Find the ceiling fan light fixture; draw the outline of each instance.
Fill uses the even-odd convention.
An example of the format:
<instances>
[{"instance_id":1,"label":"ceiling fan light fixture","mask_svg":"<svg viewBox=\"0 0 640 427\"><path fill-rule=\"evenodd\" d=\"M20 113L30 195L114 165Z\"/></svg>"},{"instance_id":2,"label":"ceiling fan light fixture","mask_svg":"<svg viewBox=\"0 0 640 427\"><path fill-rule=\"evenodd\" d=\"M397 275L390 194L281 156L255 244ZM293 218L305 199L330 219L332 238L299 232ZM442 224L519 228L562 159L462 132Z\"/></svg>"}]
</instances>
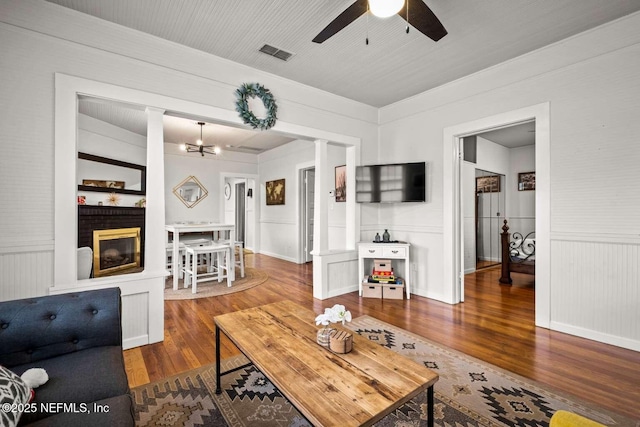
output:
<instances>
[{"instance_id":1,"label":"ceiling fan light fixture","mask_svg":"<svg viewBox=\"0 0 640 427\"><path fill-rule=\"evenodd\" d=\"M369 0L369 7L372 13L376 16L382 18L386 18L398 13L402 8L404 4L404 0Z\"/></svg>"}]
</instances>

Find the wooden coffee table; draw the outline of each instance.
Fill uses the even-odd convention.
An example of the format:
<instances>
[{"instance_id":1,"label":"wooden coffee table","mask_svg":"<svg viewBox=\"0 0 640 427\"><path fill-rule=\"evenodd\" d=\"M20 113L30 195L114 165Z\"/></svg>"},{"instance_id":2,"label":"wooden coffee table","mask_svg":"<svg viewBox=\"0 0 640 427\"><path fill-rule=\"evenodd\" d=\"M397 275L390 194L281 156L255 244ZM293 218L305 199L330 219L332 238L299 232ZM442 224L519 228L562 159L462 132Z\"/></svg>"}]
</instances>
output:
<instances>
[{"instance_id":1,"label":"wooden coffee table","mask_svg":"<svg viewBox=\"0 0 640 427\"><path fill-rule=\"evenodd\" d=\"M283 301L214 317L216 336L216 393L221 394L221 375L229 372L220 373L220 331L224 332L237 347L260 371L264 373L289 401L315 426L356 426L373 424L426 389L428 402L428 425L433 426L434 385L438 379L438 375L429 369L359 335L353 333L353 350L346 354L336 354L316 343L317 326L314 321L317 314L290 301Z\"/></svg>"}]
</instances>

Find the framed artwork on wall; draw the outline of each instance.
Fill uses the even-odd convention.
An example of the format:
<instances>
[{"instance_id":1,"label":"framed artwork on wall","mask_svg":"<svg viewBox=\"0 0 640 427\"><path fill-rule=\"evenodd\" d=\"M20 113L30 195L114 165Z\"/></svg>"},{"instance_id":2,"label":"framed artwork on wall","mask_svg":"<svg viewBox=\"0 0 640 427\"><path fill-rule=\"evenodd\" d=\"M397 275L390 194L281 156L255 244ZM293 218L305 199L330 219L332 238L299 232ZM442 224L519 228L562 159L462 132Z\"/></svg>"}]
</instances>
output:
<instances>
[{"instance_id":1,"label":"framed artwork on wall","mask_svg":"<svg viewBox=\"0 0 640 427\"><path fill-rule=\"evenodd\" d=\"M335 202L346 202L346 164L341 166L335 166Z\"/></svg>"},{"instance_id":2,"label":"framed artwork on wall","mask_svg":"<svg viewBox=\"0 0 640 427\"><path fill-rule=\"evenodd\" d=\"M535 176L535 172L527 172L523 173L518 173L518 191L522 191L535 190L535 182L536 184Z\"/></svg>"},{"instance_id":3,"label":"framed artwork on wall","mask_svg":"<svg viewBox=\"0 0 640 427\"><path fill-rule=\"evenodd\" d=\"M267 181L265 186L266 192L266 205L285 205L285 179L277 179L279 180Z\"/></svg>"},{"instance_id":4,"label":"framed artwork on wall","mask_svg":"<svg viewBox=\"0 0 640 427\"><path fill-rule=\"evenodd\" d=\"M493 175L491 176L486 176L476 177L476 192L479 193L500 192L500 175Z\"/></svg>"}]
</instances>

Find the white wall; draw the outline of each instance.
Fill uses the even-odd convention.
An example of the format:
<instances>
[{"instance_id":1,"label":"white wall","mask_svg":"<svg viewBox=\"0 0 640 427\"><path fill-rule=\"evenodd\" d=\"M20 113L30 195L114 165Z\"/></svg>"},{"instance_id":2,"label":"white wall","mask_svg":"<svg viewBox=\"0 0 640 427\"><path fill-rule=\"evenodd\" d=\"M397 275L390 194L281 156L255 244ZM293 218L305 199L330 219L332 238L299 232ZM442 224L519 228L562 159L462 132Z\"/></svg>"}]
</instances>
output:
<instances>
[{"instance_id":1,"label":"white wall","mask_svg":"<svg viewBox=\"0 0 640 427\"><path fill-rule=\"evenodd\" d=\"M426 160L432 167L429 203L381 211L381 221L392 222L394 227L401 230L415 229L410 241L419 241L415 260L426 267L426 273L417 277L417 292L437 298L448 293L453 284L443 282L444 272L442 266L443 239L452 239L443 235L443 129L503 113L548 102L550 111L550 168L551 191L549 197L551 219L550 324L552 328L640 350L640 297L637 266L640 262L640 194L632 183L640 181L640 122L638 118L640 103L640 14L635 14L612 23L381 109L380 139L393 144L396 159L407 155Z\"/></svg>"},{"instance_id":2,"label":"white wall","mask_svg":"<svg viewBox=\"0 0 640 427\"><path fill-rule=\"evenodd\" d=\"M309 141L297 140L259 155L259 173L260 177L259 188L260 232L260 252L293 262L297 260L299 239L298 220L300 186L297 165L314 161L315 153L314 143ZM266 182L279 179L285 179L285 205L266 205Z\"/></svg>"},{"instance_id":3,"label":"white wall","mask_svg":"<svg viewBox=\"0 0 640 427\"><path fill-rule=\"evenodd\" d=\"M311 166L315 160L315 144L309 141L297 140L259 155L260 187L259 210L260 208L260 252L272 256L294 262L301 262L299 250L300 246L301 192L300 169ZM323 196L328 202L328 236L329 250L344 250L346 243L346 203L336 202L334 195L326 194ZM335 189L335 167L346 164L346 151L344 147L329 144L328 151L328 168L330 172L327 177L327 186L333 193ZM285 204L266 206L265 182L285 178Z\"/></svg>"},{"instance_id":4,"label":"white wall","mask_svg":"<svg viewBox=\"0 0 640 427\"><path fill-rule=\"evenodd\" d=\"M510 153L510 165L509 172L507 176L507 216L509 223L510 230L519 232L524 236L535 230L535 202L536 190L518 191L518 173L535 171L535 146L531 145L508 150Z\"/></svg>"},{"instance_id":5,"label":"white wall","mask_svg":"<svg viewBox=\"0 0 640 427\"><path fill-rule=\"evenodd\" d=\"M226 152L218 156L201 156L197 154L183 152L174 144L166 144L165 145L165 210L167 223L182 221L202 221L223 222L227 219L221 206L225 206L225 198L221 191L221 173L255 174L258 172L257 157L251 154ZM190 209L173 193L173 188L189 176L194 176L201 182L208 192L207 197Z\"/></svg>"}]
</instances>

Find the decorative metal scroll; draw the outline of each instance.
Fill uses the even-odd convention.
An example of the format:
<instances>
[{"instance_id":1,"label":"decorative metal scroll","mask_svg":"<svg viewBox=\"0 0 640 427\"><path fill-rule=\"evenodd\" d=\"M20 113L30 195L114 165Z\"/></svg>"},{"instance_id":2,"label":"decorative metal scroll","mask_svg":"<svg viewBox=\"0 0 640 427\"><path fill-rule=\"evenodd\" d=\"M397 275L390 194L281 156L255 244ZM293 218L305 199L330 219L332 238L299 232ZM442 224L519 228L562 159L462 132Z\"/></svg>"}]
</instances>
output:
<instances>
[{"instance_id":1,"label":"decorative metal scroll","mask_svg":"<svg viewBox=\"0 0 640 427\"><path fill-rule=\"evenodd\" d=\"M513 240L509 244L509 253L512 263L519 263L527 261L535 255L535 232L531 232L524 236L518 232L514 232L512 235Z\"/></svg>"}]
</instances>

